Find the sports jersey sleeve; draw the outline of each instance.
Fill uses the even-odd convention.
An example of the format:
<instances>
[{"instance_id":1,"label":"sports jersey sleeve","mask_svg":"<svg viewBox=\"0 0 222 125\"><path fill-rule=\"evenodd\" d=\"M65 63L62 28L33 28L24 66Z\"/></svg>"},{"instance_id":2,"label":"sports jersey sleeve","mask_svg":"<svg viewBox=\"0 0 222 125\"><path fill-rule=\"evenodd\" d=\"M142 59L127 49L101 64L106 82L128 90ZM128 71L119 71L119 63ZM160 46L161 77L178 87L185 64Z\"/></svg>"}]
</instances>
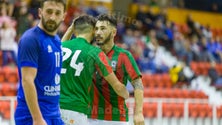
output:
<instances>
[{"instance_id":1,"label":"sports jersey sleeve","mask_svg":"<svg viewBox=\"0 0 222 125\"><path fill-rule=\"evenodd\" d=\"M122 65L123 64L125 71L126 69L126 74L129 80L131 81L139 77L141 77L141 72L140 72L136 62L135 61L131 53L129 52L125 53L122 53L121 60L123 61Z\"/></svg>"},{"instance_id":2,"label":"sports jersey sleeve","mask_svg":"<svg viewBox=\"0 0 222 125\"><path fill-rule=\"evenodd\" d=\"M18 55L20 59L19 61L21 62L19 62L22 68L24 66L33 67L38 67L38 59L39 53L38 55L39 47L37 40L30 36L28 37L24 37L20 40L19 47L19 55Z\"/></svg>"},{"instance_id":3,"label":"sports jersey sleeve","mask_svg":"<svg viewBox=\"0 0 222 125\"><path fill-rule=\"evenodd\" d=\"M96 66L98 71L99 69L99 73L103 76L107 76L109 74L113 72L112 68L109 63L110 63L109 59L108 58L105 54L104 52L100 52L97 57L96 62Z\"/></svg>"}]
</instances>

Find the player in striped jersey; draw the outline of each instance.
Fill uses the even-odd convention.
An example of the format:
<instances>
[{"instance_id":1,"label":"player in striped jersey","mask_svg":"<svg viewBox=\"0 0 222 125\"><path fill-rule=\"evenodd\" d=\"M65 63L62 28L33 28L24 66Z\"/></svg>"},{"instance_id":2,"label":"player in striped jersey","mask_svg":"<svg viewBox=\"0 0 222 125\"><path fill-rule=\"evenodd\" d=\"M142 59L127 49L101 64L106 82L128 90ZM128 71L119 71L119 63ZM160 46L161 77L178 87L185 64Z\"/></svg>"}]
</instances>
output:
<instances>
[{"instance_id":1,"label":"player in striped jersey","mask_svg":"<svg viewBox=\"0 0 222 125\"><path fill-rule=\"evenodd\" d=\"M93 87L93 75L97 70L104 78L104 79L108 81L110 86L122 99L128 98L129 94L125 86L118 80L113 72L112 68L109 64L109 60L103 51L97 47L91 45L90 43L94 36L94 30L95 22L93 17L85 15L76 18L73 23L73 27L76 38L62 43L63 48L62 49L64 54L63 59L61 81L61 88L60 105L61 109L62 117L66 125L88 125L87 114L89 113L91 100L90 92Z\"/></svg>"},{"instance_id":2,"label":"player in striped jersey","mask_svg":"<svg viewBox=\"0 0 222 125\"><path fill-rule=\"evenodd\" d=\"M95 36L96 42L100 47L106 54L111 61L111 65L118 79L126 86L128 80L131 82L134 88L135 103L134 120L134 125L144 125L144 118L142 108L143 110L143 86L141 78L141 74L135 61L133 57L130 52L119 47L114 44L114 36L116 35L117 29L116 30L117 23L116 19L112 16L107 14L99 15L96 25L95 32ZM128 125L128 110L124 99L117 95L106 81L98 74L97 74L94 80L95 84L94 83L94 88L93 97L91 114L88 115L89 119L91 125Z\"/></svg>"},{"instance_id":3,"label":"player in striped jersey","mask_svg":"<svg viewBox=\"0 0 222 125\"><path fill-rule=\"evenodd\" d=\"M116 20L111 17L105 14L106 15L101 15L96 25L96 29L97 43L108 56L111 61L112 69L113 67L114 72L119 80L125 85L127 84L127 80L131 81L134 88L134 93L136 104L134 115L134 121L135 125L144 125L144 118L142 109L143 107L143 87L141 78L141 74L137 66L135 61L132 56L128 51L118 47L114 43L114 37L116 33ZM118 96L116 94L105 81L101 76L97 74L94 79L95 85L93 91L91 91L92 97L91 111L88 115L90 124L95 125L101 125L99 124L106 125L125 125L129 124L128 121L128 110L124 101L125 100ZM73 26L70 26L64 35L62 41L70 39L73 33Z\"/></svg>"}]
</instances>

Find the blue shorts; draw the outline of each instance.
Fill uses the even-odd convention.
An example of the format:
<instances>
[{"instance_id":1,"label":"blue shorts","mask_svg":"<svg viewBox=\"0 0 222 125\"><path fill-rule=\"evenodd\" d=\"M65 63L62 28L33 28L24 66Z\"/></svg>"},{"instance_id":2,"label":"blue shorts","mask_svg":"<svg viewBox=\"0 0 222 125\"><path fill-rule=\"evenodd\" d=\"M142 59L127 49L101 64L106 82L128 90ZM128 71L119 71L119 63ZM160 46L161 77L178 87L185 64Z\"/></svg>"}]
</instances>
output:
<instances>
[{"instance_id":1,"label":"blue shorts","mask_svg":"<svg viewBox=\"0 0 222 125\"><path fill-rule=\"evenodd\" d=\"M33 122L31 118L29 118L25 119L15 120L15 124L18 125L33 125ZM45 119L45 120L47 123L47 125L65 125L63 121L61 120L63 119Z\"/></svg>"}]
</instances>

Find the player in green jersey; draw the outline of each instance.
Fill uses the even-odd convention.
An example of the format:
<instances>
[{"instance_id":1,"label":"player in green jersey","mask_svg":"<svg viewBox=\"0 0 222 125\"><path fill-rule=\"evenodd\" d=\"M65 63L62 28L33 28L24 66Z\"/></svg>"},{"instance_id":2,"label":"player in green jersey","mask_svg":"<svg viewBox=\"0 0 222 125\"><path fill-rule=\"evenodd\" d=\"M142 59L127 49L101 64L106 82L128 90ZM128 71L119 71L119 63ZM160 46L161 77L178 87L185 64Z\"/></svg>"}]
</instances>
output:
<instances>
[{"instance_id":1,"label":"player in green jersey","mask_svg":"<svg viewBox=\"0 0 222 125\"><path fill-rule=\"evenodd\" d=\"M134 125L144 125L143 106L143 86L141 78L141 74L135 61L133 57L130 52L121 48L117 47L114 43L114 37L117 31L116 26L117 25L116 20L112 16L105 14L99 16L97 21L96 26L95 32L96 42L100 47L106 54L111 61L111 65L118 79L126 86L128 80L131 82L134 88L135 105L134 118ZM128 109L125 103L125 100L118 96L106 81L98 74L94 78L94 88L92 92L92 98L93 98L91 106L91 112L88 116L91 125L120 125L128 125ZM72 26L70 26L64 36L62 40L70 39L72 35Z\"/></svg>"},{"instance_id":2,"label":"player in green jersey","mask_svg":"<svg viewBox=\"0 0 222 125\"><path fill-rule=\"evenodd\" d=\"M61 86L60 105L62 117L66 125L88 125L87 116L88 112L89 114L90 108L91 99L90 92L93 87L93 76L96 72L104 77L104 79L108 81L109 84L122 99L128 98L129 94L126 88L123 84L119 82L114 73L111 66L109 65L109 61L107 57L104 52L100 49L90 44L94 36L94 32L95 20L92 16L83 15L76 18L73 23L73 27L76 38L66 42L62 42L63 58L63 63L61 73Z\"/></svg>"}]
</instances>

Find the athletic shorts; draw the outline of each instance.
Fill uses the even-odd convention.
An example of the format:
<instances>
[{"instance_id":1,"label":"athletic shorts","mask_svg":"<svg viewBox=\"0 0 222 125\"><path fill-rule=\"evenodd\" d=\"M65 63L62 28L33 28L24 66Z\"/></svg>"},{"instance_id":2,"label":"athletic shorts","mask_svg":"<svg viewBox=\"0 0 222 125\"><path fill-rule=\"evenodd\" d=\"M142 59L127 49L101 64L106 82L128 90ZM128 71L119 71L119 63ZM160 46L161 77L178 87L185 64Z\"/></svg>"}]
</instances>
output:
<instances>
[{"instance_id":1,"label":"athletic shorts","mask_svg":"<svg viewBox=\"0 0 222 125\"><path fill-rule=\"evenodd\" d=\"M78 112L69 110L61 109L61 113L62 119L65 123L65 125L89 125L87 117L88 116L83 113Z\"/></svg>"},{"instance_id":2,"label":"athletic shorts","mask_svg":"<svg viewBox=\"0 0 222 125\"><path fill-rule=\"evenodd\" d=\"M110 121L104 120L92 119L88 118L89 125L130 125L129 122L117 121Z\"/></svg>"},{"instance_id":3,"label":"athletic shorts","mask_svg":"<svg viewBox=\"0 0 222 125\"><path fill-rule=\"evenodd\" d=\"M33 125L33 123L32 118L28 118L24 119L21 119L17 120L19 119L15 120L15 124L18 125ZM45 120L47 124L48 125L65 125L63 121L61 120L63 119L45 119Z\"/></svg>"}]
</instances>

